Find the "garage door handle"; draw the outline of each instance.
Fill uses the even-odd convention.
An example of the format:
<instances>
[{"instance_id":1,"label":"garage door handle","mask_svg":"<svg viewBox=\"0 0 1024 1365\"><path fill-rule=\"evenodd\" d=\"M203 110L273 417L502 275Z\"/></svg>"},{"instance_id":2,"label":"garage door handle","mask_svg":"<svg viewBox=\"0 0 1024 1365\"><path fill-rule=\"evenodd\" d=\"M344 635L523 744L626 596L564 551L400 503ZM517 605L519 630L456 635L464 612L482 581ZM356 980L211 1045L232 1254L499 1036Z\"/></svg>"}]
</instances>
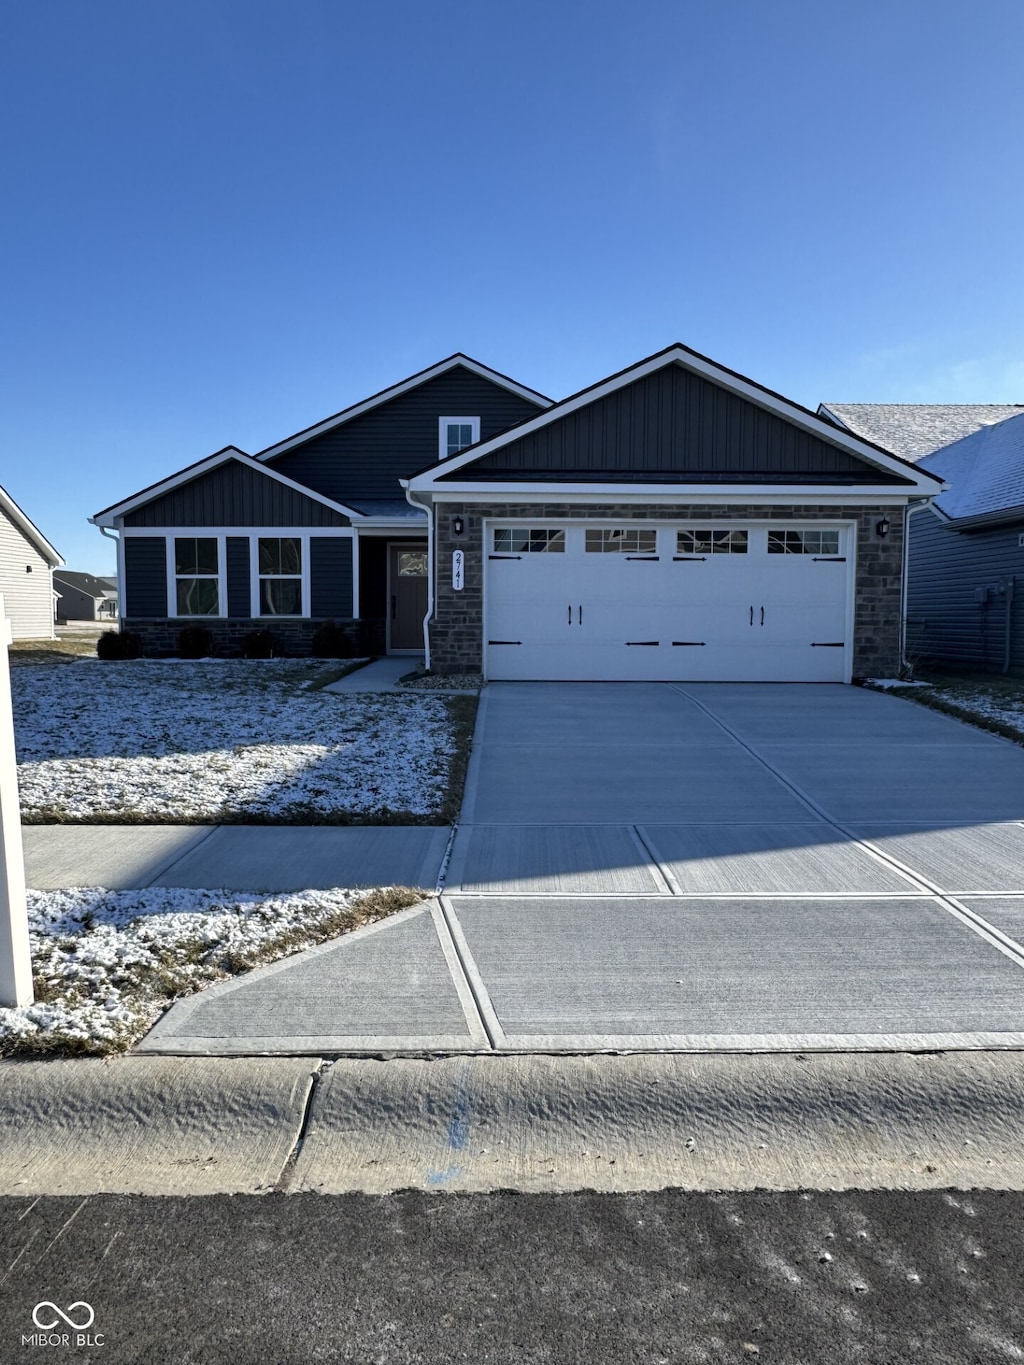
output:
<instances>
[{"instance_id":1,"label":"garage door handle","mask_svg":"<svg viewBox=\"0 0 1024 1365\"><path fill-rule=\"evenodd\" d=\"M838 642L812 642L811 647L841 648L845 647L845 642L842 641Z\"/></svg>"},{"instance_id":2,"label":"garage door handle","mask_svg":"<svg viewBox=\"0 0 1024 1365\"><path fill-rule=\"evenodd\" d=\"M568 623L571 627L572 621L572 609L570 604L567 609L568 615Z\"/></svg>"},{"instance_id":3,"label":"garage door handle","mask_svg":"<svg viewBox=\"0 0 1024 1365\"><path fill-rule=\"evenodd\" d=\"M681 647L685 646L690 647L705 647L707 642L685 641L672 641L672 647Z\"/></svg>"},{"instance_id":4,"label":"garage door handle","mask_svg":"<svg viewBox=\"0 0 1024 1365\"><path fill-rule=\"evenodd\" d=\"M578 610L578 624L582 626L582 605L579 605Z\"/></svg>"},{"instance_id":5,"label":"garage door handle","mask_svg":"<svg viewBox=\"0 0 1024 1365\"><path fill-rule=\"evenodd\" d=\"M750 618L749 623L751 627L753 625L754 609L752 605L749 610L750 610Z\"/></svg>"},{"instance_id":6,"label":"garage door handle","mask_svg":"<svg viewBox=\"0 0 1024 1365\"><path fill-rule=\"evenodd\" d=\"M817 556L813 558L812 562L846 562L846 557Z\"/></svg>"},{"instance_id":7,"label":"garage door handle","mask_svg":"<svg viewBox=\"0 0 1024 1365\"><path fill-rule=\"evenodd\" d=\"M765 610L763 605L760 610L760 624L763 628L765 616Z\"/></svg>"}]
</instances>

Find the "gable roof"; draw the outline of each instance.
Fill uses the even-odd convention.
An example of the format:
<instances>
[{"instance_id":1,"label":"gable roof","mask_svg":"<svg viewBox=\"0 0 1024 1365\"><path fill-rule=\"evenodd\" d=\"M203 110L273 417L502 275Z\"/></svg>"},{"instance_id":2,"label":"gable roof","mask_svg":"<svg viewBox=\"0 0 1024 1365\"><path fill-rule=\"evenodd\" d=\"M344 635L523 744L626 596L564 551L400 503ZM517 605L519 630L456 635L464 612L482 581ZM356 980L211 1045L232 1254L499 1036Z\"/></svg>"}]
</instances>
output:
<instances>
[{"instance_id":1,"label":"gable roof","mask_svg":"<svg viewBox=\"0 0 1024 1365\"><path fill-rule=\"evenodd\" d=\"M42 556L53 568L65 563L64 559L47 540L4 488L0 487L0 507L28 540L33 544Z\"/></svg>"},{"instance_id":2,"label":"gable roof","mask_svg":"<svg viewBox=\"0 0 1024 1365\"><path fill-rule=\"evenodd\" d=\"M954 521L981 519L1000 519L1000 513L1024 519L1024 411L1019 411L1015 416L983 428L923 458L920 466L941 475L951 486L935 499L935 505L944 516Z\"/></svg>"},{"instance_id":3,"label":"gable roof","mask_svg":"<svg viewBox=\"0 0 1024 1365\"><path fill-rule=\"evenodd\" d=\"M543 407L551 406L553 400L516 382L509 377L486 366L462 353L455 353L442 361L403 380L259 452L255 458L261 462L270 460L307 441L389 401L454 368L461 367Z\"/></svg>"},{"instance_id":4,"label":"gable roof","mask_svg":"<svg viewBox=\"0 0 1024 1365\"><path fill-rule=\"evenodd\" d=\"M449 459L430 465L402 484L416 491L427 491L443 480L450 486L453 474L554 422L668 366L677 365L778 416L818 438L891 476L900 476L906 490L932 494L942 482L937 476L918 469L875 443L837 426L834 422L677 342L669 347L549 407L545 412L522 422L494 438L477 443ZM508 483L516 482L514 473L509 475Z\"/></svg>"},{"instance_id":5,"label":"gable roof","mask_svg":"<svg viewBox=\"0 0 1024 1365\"><path fill-rule=\"evenodd\" d=\"M264 477L274 480L350 519L359 517L360 513L354 509L335 502L314 490L267 467L236 447L228 446L178 472L174 475L144 489L90 517L90 523L99 526L114 527L116 518L124 516L142 506L232 460Z\"/></svg>"},{"instance_id":6,"label":"gable roof","mask_svg":"<svg viewBox=\"0 0 1024 1365\"><path fill-rule=\"evenodd\" d=\"M985 427L1024 412L1024 406L988 404L918 404L824 403L818 407L819 414L830 417L849 431L887 448L905 460L915 463L926 455L961 439Z\"/></svg>"},{"instance_id":7,"label":"gable roof","mask_svg":"<svg viewBox=\"0 0 1024 1365\"><path fill-rule=\"evenodd\" d=\"M94 598L117 598L117 590L108 581L85 572L72 571L64 569L57 569L54 573L54 581L66 585Z\"/></svg>"}]
</instances>

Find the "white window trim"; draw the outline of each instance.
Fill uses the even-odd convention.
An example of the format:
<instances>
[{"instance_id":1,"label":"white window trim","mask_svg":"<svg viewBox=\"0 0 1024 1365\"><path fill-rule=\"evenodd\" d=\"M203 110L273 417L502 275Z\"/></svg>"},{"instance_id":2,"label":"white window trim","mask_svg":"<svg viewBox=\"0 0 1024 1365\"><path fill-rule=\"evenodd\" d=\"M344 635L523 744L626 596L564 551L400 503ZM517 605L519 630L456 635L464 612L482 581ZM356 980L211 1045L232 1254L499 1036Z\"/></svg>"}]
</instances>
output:
<instances>
[{"instance_id":1,"label":"white window trim","mask_svg":"<svg viewBox=\"0 0 1024 1365\"><path fill-rule=\"evenodd\" d=\"M447 434L448 426L452 424L471 425L471 445L476 444L480 439L480 428L481 420L479 416L441 416L439 420L439 432L438 441L439 459L444 460L454 457L468 447L462 447L459 452L454 452L449 456L447 448Z\"/></svg>"},{"instance_id":2,"label":"white window trim","mask_svg":"<svg viewBox=\"0 0 1024 1365\"><path fill-rule=\"evenodd\" d=\"M118 528L118 567L121 584L126 582L124 544L127 537L162 538L165 542L167 619L188 622L228 618L226 556L226 542L228 538L248 538L250 545L250 617L270 622L273 617L259 617L253 608L258 606L258 580L253 590L254 578L258 579L253 566L253 555L259 553L255 543L260 536L290 537L303 539L303 594L304 616L310 616L309 539L329 537L353 540L353 609L358 605L358 581L356 575L357 546L353 527L193 527L161 527ZM174 539L180 537L218 539L218 593L220 610L217 616L199 617L177 615ZM119 599L120 616L125 617L123 601ZM283 617L278 619L297 620L301 617Z\"/></svg>"},{"instance_id":3,"label":"white window trim","mask_svg":"<svg viewBox=\"0 0 1024 1365\"><path fill-rule=\"evenodd\" d=\"M208 528L179 528L166 532L167 596L168 618L188 622L199 622L226 618L227 613L226 546L226 535ZM177 579L175 542L177 538L190 539L214 539L217 543L217 554L218 572L216 576L218 587L218 613L207 615L180 615L177 609ZM191 575L180 575L180 577L194 577Z\"/></svg>"},{"instance_id":4,"label":"white window trim","mask_svg":"<svg viewBox=\"0 0 1024 1365\"><path fill-rule=\"evenodd\" d=\"M297 620L310 617L311 595L310 541L312 533L310 529L303 530L295 529L263 528L250 536L250 602L252 618L263 621L286 620ZM301 612L294 615L273 614L264 616L260 611L259 539L286 539L299 539L301 556L301 575L265 575L272 578L281 577L290 578L301 577Z\"/></svg>"}]
</instances>

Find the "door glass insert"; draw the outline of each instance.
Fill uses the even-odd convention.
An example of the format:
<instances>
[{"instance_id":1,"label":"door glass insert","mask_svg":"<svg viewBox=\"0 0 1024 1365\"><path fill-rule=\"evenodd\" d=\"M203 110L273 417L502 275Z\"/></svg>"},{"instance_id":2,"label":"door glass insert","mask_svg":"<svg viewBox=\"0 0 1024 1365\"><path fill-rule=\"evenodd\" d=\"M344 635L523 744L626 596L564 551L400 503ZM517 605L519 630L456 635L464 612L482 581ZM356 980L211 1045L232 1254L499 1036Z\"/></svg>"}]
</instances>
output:
<instances>
[{"instance_id":1,"label":"door glass insert","mask_svg":"<svg viewBox=\"0 0 1024 1365\"><path fill-rule=\"evenodd\" d=\"M612 529L587 529L585 537L585 549L587 553L609 553L656 554L656 529L624 528Z\"/></svg>"},{"instance_id":2,"label":"door glass insert","mask_svg":"<svg viewBox=\"0 0 1024 1365\"><path fill-rule=\"evenodd\" d=\"M744 529L709 529L686 530L677 532L677 554L746 554L748 550L748 532Z\"/></svg>"},{"instance_id":3,"label":"door glass insert","mask_svg":"<svg viewBox=\"0 0 1024 1365\"><path fill-rule=\"evenodd\" d=\"M839 555L839 531L818 529L796 530L788 530L768 531L768 554Z\"/></svg>"},{"instance_id":4,"label":"door glass insert","mask_svg":"<svg viewBox=\"0 0 1024 1365\"><path fill-rule=\"evenodd\" d=\"M427 555L425 551L400 551L397 557L397 569L399 577L423 577L427 575Z\"/></svg>"},{"instance_id":5,"label":"door glass insert","mask_svg":"<svg viewBox=\"0 0 1024 1365\"><path fill-rule=\"evenodd\" d=\"M565 549L565 532L561 529L511 528L495 528L493 544L495 553L563 553Z\"/></svg>"}]
</instances>

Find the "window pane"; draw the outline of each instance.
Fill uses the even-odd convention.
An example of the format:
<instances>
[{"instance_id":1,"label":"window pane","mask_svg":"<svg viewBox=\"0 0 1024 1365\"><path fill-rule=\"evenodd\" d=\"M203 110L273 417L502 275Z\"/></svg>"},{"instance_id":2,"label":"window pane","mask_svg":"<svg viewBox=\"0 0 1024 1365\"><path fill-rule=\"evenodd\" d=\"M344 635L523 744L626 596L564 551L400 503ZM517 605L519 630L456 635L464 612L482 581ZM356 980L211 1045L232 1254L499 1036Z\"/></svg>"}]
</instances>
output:
<instances>
[{"instance_id":1,"label":"window pane","mask_svg":"<svg viewBox=\"0 0 1024 1365\"><path fill-rule=\"evenodd\" d=\"M216 574L218 570L217 542L216 538L175 537L175 551L176 573L185 574Z\"/></svg>"},{"instance_id":2,"label":"window pane","mask_svg":"<svg viewBox=\"0 0 1024 1365\"><path fill-rule=\"evenodd\" d=\"M623 528L596 530L588 529L585 534L585 550L589 553L607 553L656 554L656 531L647 529Z\"/></svg>"},{"instance_id":3,"label":"window pane","mask_svg":"<svg viewBox=\"0 0 1024 1365\"><path fill-rule=\"evenodd\" d=\"M177 583L177 614L181 616L192 615L217 615L219 609L217 580L213 578L178 578Z\"/></svg>"},{"instance_id":4,"label":"window pane","mask_svg":"<svg viewBox=\"0 0 1024 1365\"><path fill-rule=\"evenodd\" d=\"M271 578L263 578L260 582L260 615L288 615L297 616L302 614L301 581L297 579Z\"/></svg>"},{"instance_id":5,"label":"window pane","mask_svg":"<svg viewBox=\"0 0 1024 1365\"><path fill-rule=\"evenodd\" d=\"M279 573L301 575L301 540L297 538L284 538L279 541L280 549L280 566Z\"/></svg>"},{"instance_id":6,"label":"window pane","mask_svg":"<svg viewBox=\"0 0 1024 1365\"><path fill-rule=\"evenodd\" d=\"M768 553L773 554L837 555L839 550L839 530L816 530L799 530L769 531L768 542Z\"/></svg>"},{"instance_id":7,"label":"window pane","mask_svg":"<svg viewBox=\"0 0 1024 1365\"><path fill-rule=\"evenodd\" d=\"M281 542L279 538L260 538L258 544L258 566L260 574L276 574L281 572Z\"/></svg>"},{"instance_id":8,"label":"window pane","mask_svg":"<svg viewBox=\"0 0 1024 1365\"><path fill-rule=\"evenodd\" d=\"M407 551L398 553L398 576L412 576L419 577L427 575L427 553L418 551L414 552Z\"/></svg>"}]
</instances>

